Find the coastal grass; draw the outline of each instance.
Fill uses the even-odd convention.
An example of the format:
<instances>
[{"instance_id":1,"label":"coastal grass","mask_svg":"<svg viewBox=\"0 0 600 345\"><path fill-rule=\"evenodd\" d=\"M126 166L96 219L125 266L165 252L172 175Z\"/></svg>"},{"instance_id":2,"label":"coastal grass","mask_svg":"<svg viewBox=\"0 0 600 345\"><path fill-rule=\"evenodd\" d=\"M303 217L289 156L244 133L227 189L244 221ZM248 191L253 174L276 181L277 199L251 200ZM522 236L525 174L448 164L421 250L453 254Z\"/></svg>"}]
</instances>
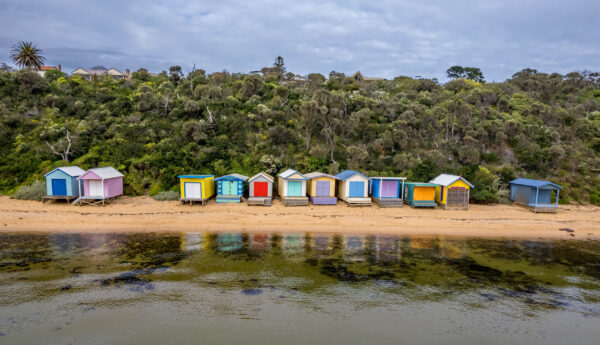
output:
<instances>
[{"instance_id":1,"label":"coastal grass","mask_svg":"<svg viewBox=\"0 0 600 345\"><path fill-rule=\"evenodd\" d=\"M10 198L14 199L42 201L44 196L46 195L46 184L40 181L36 181L30 185L23 186L16 191Z\"/></svg>"},{"instance_id":2,"label":"coastal grass","mask_svg":"<svg viewBox=\"0 0 600 345\"><path fill-rule=\"evenodd\" d=\"M153 196L152 196L155 200L160 201L168 201L179 200L180 197L178 192L173 191L165 191L157 193Z\"/></svg>"}]
</instances>

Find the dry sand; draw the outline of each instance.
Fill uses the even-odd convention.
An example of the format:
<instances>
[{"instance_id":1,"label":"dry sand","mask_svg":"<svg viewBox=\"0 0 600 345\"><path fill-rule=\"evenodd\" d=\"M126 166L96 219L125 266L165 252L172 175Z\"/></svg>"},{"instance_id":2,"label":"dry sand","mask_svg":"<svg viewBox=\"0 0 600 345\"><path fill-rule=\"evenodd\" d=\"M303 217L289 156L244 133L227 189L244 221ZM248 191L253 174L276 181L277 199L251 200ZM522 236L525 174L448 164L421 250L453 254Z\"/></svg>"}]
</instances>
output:
<instances>
[{"instance_id":1,"label":"dry sand","mask_svg":"<svg viewBox=\"0 0 600 345\"><path fill-rule=\"evenodd\" d=\"M549 238L562 239L600 239L600 208L593 206L560 206L557 214L535 214L522 207L502 205L471 205L469 210L454 211L438 209L415 209L405 206L401 208L349 207L340 202L335 206L284 207L277 199L271 207L249 206L245 204L217 204L212 199L206 207L183 205L178 201L160 202L147 197L122 197L105 206L73 206L62 202L46 203L31 201L13 200L0 195L0 232L32 231L87 232L113 232L136 231L142 232L175 231L194 232L198 231L259 232L323 232L336 233L463 236L470 237Z\"/></svg>"}]
</instances>

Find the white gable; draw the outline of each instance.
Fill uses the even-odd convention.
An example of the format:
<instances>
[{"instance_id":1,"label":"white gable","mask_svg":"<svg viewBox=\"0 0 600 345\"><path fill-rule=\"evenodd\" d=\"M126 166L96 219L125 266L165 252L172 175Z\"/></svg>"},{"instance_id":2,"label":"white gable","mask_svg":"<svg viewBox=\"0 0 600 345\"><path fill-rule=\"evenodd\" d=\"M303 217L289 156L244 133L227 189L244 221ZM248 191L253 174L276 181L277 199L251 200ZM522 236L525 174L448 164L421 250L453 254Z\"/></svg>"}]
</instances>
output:
<instances>
[{"instance_id":1,"label":"white gable","mask_svg":"<svg viewBox=\"0 0 600 345\"><path fill-rule=\"evenodd\" d=\"M126 75L119 71L114 68L111 68L107 70L106 73L115 76L122 76Z\"/></svg>"},{"instance_id":2,"label":"white gable","mask_svg":"<svg viewBox=\"0 0 600 345\"><path fill-rule=\"evenodd\" d=\"M90 73L84 69L82 68L78 68L72 72L72 74L76 74L89 75Z\"/></svg>"},{"instance_id":3,"label":"white gable","mask_svg":"<svg viewBox=\"0 0 600 345\"><path fill-rule=\"evenodd\" d=\"M448 186L453 183L459 179L460 179L460 176L447 174L441 174L429 182L432 183L438 184L444 186Z\"/></svg>"},{"instance_id":4,"label":"white gable","mask_svg":"<svg viewBox=\"0 0 600 345\"><path fill-rule=\"evenodd\" d=\"M261 172L257 174L256 174L249 178L249 181L252 181L261 176L268 180L268 181L273 182L273 178L269 175L265 173Z\"/></svg>"}]
</instances>

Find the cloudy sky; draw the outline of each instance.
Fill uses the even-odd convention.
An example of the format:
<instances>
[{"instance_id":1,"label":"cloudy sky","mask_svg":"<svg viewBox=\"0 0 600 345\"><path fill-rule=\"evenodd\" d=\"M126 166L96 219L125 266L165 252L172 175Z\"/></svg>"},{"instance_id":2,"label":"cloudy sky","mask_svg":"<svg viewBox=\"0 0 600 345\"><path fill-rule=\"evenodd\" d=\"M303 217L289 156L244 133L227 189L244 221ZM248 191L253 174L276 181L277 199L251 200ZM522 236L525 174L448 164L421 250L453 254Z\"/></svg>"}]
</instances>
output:
<instances>
[{"instance_id":1,"label":"cloudy sky","mask_svg":"<svg viewBox=\"0 0 600 345\"><path fill-rule=\"evenodd\" d=\"M360 1L294 0L211 1L175 0L54 0L50 1L0 0L0 61L10 62L10 47L21 40L32 41L43 50L49 65L61 64L68 73L77 67L103 66L135 70L143 66L153 72L160 72L175 64L188 71L195 65L208 71L247 72L271 65L277 54L284 57L288 71L303 75L313 72L326 74L333 70L349 74L359 69L367 76L390 78L401 75L445 79L445 70L452 65L480 67L489 81L503 81L517 71L529 66L545 72L566 73L577 70L600 70L600 30L597 24L600 13L600 0L453 0L380 0Z\"/></svg>"}]
</instances>

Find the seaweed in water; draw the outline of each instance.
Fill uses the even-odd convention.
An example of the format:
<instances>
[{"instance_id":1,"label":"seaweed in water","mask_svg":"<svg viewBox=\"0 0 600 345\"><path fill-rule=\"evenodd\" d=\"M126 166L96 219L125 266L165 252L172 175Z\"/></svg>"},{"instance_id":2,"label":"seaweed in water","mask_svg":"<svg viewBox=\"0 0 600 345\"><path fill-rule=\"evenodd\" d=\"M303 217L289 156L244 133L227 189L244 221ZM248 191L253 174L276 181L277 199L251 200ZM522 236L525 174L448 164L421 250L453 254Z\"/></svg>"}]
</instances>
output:
<instances>
[{"instance_id":1,"label":"seaweed in water","mask_svg":"<svg viewBox=\"0 0 600 345\"><path fill-rule=\"evenodd\" d=\"M138 275L147 274L154 272L155 268L143 270L140 269L123 273L116 277L112 278L108 278L100 281L102 286L106 286L115 285L115 286L128 285L132 286L131 291L140 292L147 290L153 290L154 288L153 284L150 283L150 280L138 277Z\"/></svg>"},{"instance_id":2,"label":"seaweed in water","mask_svg":"<svg viewBox=\"0 0 600 345\"><path fill-rule=\"evenodd\" d=\"M242 294L247 295L258 295L263 293L263 290L259 289L252 288L250 289L243 289L241 292Z\"/></svg>"}]
</instances>

